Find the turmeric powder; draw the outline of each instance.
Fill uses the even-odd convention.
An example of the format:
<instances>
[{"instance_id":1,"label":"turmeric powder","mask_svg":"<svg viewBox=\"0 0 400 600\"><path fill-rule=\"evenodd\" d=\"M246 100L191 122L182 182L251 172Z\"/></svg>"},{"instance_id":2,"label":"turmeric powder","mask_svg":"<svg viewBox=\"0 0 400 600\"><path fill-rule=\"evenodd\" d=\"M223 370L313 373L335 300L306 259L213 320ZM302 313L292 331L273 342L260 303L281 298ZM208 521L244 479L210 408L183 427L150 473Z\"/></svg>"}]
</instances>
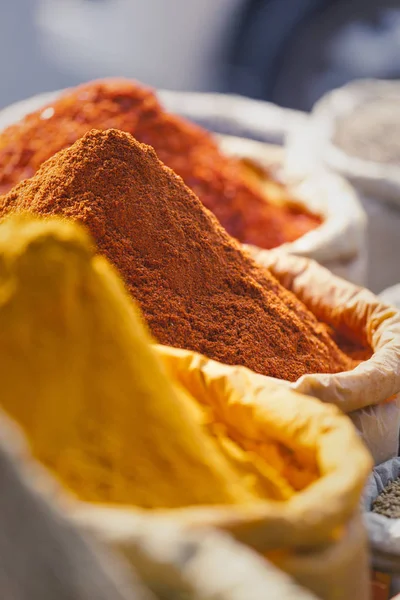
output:
<instances>
[{"instance_id":1,"label":"turmeric powder","mask_svg":"<svg viewBox=\"0 0 400 600\"><path fill-rule=\"evenodd\" d=\"M295 488L263 456L257 457L230 438L222 424L219 429L211 414L168 376L166 368L156 355L139 314L115 272L106 259L97 255L85 231L75 224L57 219L39 220L22 216L5 221L0 227L0 374L2 384L2 406L20 425L26 434L34 455L74 493L84 501L131 504L147 507L174 507L199 504L245 504L271 497L277 499L290 498Z\"/></svg>"}]
</instances>

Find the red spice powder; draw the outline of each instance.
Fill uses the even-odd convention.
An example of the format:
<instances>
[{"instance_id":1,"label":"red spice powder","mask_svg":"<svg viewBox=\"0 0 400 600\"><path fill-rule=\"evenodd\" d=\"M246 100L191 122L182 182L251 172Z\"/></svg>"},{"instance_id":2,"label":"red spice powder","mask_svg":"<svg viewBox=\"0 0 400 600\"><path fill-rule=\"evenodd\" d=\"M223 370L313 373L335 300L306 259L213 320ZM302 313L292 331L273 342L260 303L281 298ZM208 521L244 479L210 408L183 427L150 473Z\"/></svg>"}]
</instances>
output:
<instances>
[{"instance_id":1,"label":"red spice powder","mask_svg":"<svg viewBox=\"0 0 400 600\"><path fill-rule=\"evenodd\" d=\"M222 154L212 136L203 129L164 111L152 91L128 80L112 79L92 82L68 91L50 105L33 113L0 134L0 193L5 193L22 180L33 175L43 162L60 150L69 146L93 128L100 130L114 128L131 133L138 140L154 147L160 160L173 169L197 195L206 207L210 209L229 233L242 242L265 248L271 248L296 239L320 224L321 218L291 204L280 206L268 201L263 193L246 178L239 162Z\"/></svg>"},{"instance_id":2,"label":"red spice powder","mask_svg":"<svg viewBox=\"0 0 400 600\"><path fill-rule=\"evenodd\" d=\"M159 161L153 149L139 143L131 135L115 130L104 132L92 131L68 149L62 151L46 162L32 179L24 181L7 195L0 198L0 218L8 214L29 211L42 215L64 215L88 226L100 250L120 271L132 295L138 302L154 336L161 343L197 351L224 363L244 365L259 373L294 381L305 373L336 372L350 369L356 364L338 348L321 322L291 293L284 289L268 271L258 266L226 232L177 175Z\"/></svg>"}]
</instances>

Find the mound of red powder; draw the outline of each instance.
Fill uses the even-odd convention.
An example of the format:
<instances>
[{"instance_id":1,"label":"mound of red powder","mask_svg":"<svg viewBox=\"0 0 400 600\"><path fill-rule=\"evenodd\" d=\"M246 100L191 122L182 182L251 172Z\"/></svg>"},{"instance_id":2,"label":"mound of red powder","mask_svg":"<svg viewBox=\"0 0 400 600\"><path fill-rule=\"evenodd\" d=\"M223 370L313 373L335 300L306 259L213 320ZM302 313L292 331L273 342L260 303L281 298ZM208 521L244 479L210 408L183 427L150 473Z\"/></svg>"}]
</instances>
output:
<instances>
[{"instance_id":1,"label":"mound of red powder","mask_svg":"<svg viewBox=\"0 0 400 600\"><path fill-rule=\"evenodd\" d=\"M138 301L154 336L161 343L196 351L228 364L241 364L259 373L294 381L305 373L336 372L350 369L355 364L335 344L327 330L295 296L284 289L267 270L256 265L173 171L159 161L153 149L137 142L131 135L114 130L104 132L92 131L69 148L57 154L44 164L32 179L24 181L0 200L0 216L28 211L43 215L62 215L79 221L89 228L100 250L120 271L133 297Z\"/></svg>"},{"instance_id":2,"label":"mound of red powder","mask_svg":"<svg viewBox=\"0 0 400 600\"><path fill-rule=\"evenodd\" d=\"M93 128L100 130L114 128L131 133L138 140L154 147L159 158L183 178L185 182L214 214L229 233L242 242L265 248L271 248L296 239L320 224L322 219L292 204L280 206L266 200L264 194L246 179L242 168L237 161L222 154L212 136L204 130L180 118L165 112L152 91L128 80L111 79L92 82L68 91L50 105L33 113L0 134L0 192L7 192L17 183L35 173L42 163L60 150L69 146Z\"/></svg>"}]
</instances>

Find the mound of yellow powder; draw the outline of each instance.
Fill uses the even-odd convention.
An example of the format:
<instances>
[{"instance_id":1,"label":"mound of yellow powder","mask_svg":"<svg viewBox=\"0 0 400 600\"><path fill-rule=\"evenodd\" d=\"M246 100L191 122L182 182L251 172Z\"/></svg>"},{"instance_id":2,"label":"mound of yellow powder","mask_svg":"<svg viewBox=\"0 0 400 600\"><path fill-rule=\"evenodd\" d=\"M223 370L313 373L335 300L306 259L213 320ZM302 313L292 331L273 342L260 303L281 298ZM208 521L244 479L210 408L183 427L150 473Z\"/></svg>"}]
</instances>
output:
<instances>
[{"instance_id":1,"label":"mound of yellow powder","mask_svg":"<svg viewBox=\"0 0 400 600\"><path fill-rule=\"evenodd\" d=\"M0 375L2 385L1 405L18 422L26 434L35 457L53 472L69 490L85 501L135 504L144 507L172 507L202 504L249 503L268 497L284 498L291 494L290 486L278 486L269 478L267 463L264 471L238 446L214 434L208 422L206 410L170 379L156 354L138 311L125 291L122 283L106 259L97 255L87 234L78 225L55 219L44 221L20 216L0 225Z\"/></svg>"}]
</instances>

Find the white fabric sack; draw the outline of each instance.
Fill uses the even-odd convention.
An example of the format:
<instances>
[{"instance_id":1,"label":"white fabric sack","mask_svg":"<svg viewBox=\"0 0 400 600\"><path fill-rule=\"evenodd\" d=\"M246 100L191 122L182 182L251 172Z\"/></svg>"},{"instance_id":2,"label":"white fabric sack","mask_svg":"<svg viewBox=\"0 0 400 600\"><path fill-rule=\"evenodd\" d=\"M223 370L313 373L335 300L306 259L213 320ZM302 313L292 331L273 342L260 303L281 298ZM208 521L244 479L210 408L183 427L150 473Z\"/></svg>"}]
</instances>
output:
<instances>
[{"instance_id":1,"label":"white fabric sack","mask_svg":"<svg viewBox=\"0 0 400 600\"><path fill-rule=\"evenodd\" d=\"M291 194L296 197L308 208L323 215L324 223L318 228L290 244L280 247L289 253L313 258L337 274L359 285L365 284L366 270L366 217L356 193L341 177L317 169L306 176L293 178L289 170L283 169L283 180L288 183ZM160 98L167 109L193 120L222 135L219 136L221 147L226 154L250 158L267 168L278 165L283 168L285 164L284 153L276 153L276 147L270 146L271 142L282 144L283 140L308 120L303 113L284 109L273 104L235 96L211 94L172 92L160 92Z\"/></svg>"},{"instance_id":2,"label":"white fabric sack","mask_svg":"<svg viewBox=\"0 0 400 600\"><path fill-rule=\"evenodd\" d=\"M282 108L271 103L253 100L238 96L228 96L224 94L188 93L159 90L157 94L160 100L167 110L198 123L202 126L224 135L253 139L267 143L282 145L289 130L303 122L304 118L303 113ZM61 94L63 89L36 95L30 98L15 103L0 110L0 130L20 120L29 113L41 108L55 99Z\"/></svg>"},{"instance_id":3,"label":"white fabric sack","mask_svg":"<svg viewBox=\"0 0 400 600\"><path fill-rule=\"evenodd\" d=\"M369 596L368 564L369 560L366 544L366 534L357 513L346 526L340 541L322 547L284 554L279 560L279 566L299 583L314 593L323 600L368 600ZM137 544L136 535L138 515L133 511L92 507L77 511L73 516L79 524L97 537L123 552L127 559L132 561L139 573L143 572L140 567L141 561L137 556ZM217 551L204 571L210 573L212 562L217 572L221 572L226 566L223 561L217 562ZM276 599L286 600L286 595L280 595ZM244 594L244 600L252 599L252 596ZM303 597L294 595L293 599ZM273 595L267 597L273 599Z\"/></svg>"},{"instance_id":4,"label":"white fabric sack","mask_svg":"<svg viewBox=\"0 0 400 600\"><path fill-rule=\"evenodd\" d=\"M272 103L248 98L243 96L214 93L180 92L161 90L157 93L160 100L167 110L195 122L201 126L217 134L262 142L269 144L283 145L287 132L304 120L304 114L299 111L283 108Z\"/></svg>"},{"instance_id":5,"label":"white fabric sack","mask_svg":"<svg viewBox=\"0 0 400 600\"><path fill-rule=\"evenodd\" d=\"M373 456L376 465L380 464L389 458L397 455L399 447L400 417L400 396L398 395L397 399L389 403L367 407L353 412L348 415L351 419L360 434L361 437Z\"/></svg>"},{"instance_id":6,"label":"white fabric sack","mask_svg":"<svg viewBox=\"0 0 400 600\"><path fill-rule=\"evenodd\" d=\"M370 461L347 418L336 407L324 405L316 400L291 393L282 383L251 372L241 367L222 365L197 354L182 350L156 346L170 375L202 404L207 405L207 398L211 398L210 405L218 405L229 423L241 422L250 437L255 425L248 421L249 412L256 414L258 405L264 416L265 432L272 426L273 436L280 440L279 433L308 440L308 444L318 456L321 478L286 502L280 503L268 501L259 505L240 507L225 507L205 506L158 510L152 513L153 518L168 516L194 529L211 525L231 532L236 538L261 552L304 586L325 600L365 600L368 596L368 560L365 533L357 513L361 491L370 468ZM124 507L97 507L80 505L74 514L78 522L107 542L112 544L130 557L139 513L146 515L148 511ZM333 532L341 532L339 537L333 536Z\"/></svg>"},{"instance_id":7,"label":"white fabric sack","mask_svg":"<svg viewBox=\"0 0 400 600\"><path fill-rule=\"evenodd\" d=\"M294 177L285 166L285 157L283 149L258 142L229 136L219 136L221 148L226 154L241 158L246 157L267 168L279 168L283 179L287 184L291 196L299 199L306 208L323 216L325 221L317 228L307 233L296 241L282 245L279 249L290 254L312 258L336 274L359 285L365 285L367 261L366 236L366 217L355 191L343 178L323 170L315 170L306 177ZM247 246L252 256L259 256L263 249Z\"/></svg>"},{"instance_id":8,"label":"white fabric sack","mask_svg":"<svg viewBox=\"0 0 400 600\"><path fill-rule=\"evenodd\" d=\"M263 558L246 547L235 542L228 535L208 529L189 530L185 527L179 526L173 520L156 519L133 513L127 514L123 511L91 507L74 515L76 523L91 534L125 555L141 577L159 597L173 600L191 598L201 600L263 600L266 595L272 600L312 600L316 598L311 592L307 592L292 581L287 574L275 568Z\"/></svg>"},{"instance_id":9,"label":"white fabric sack","mask_svg":"<svg viewBox=\"0 0 400 600\"><path fill-rule=\"evenodd\" d=\"M329 322L333 326L347 325L363 332L374 352L371 358L361 363L351 371L335 374L315 374L305 375L289 386L304 394L316 397L323 401L335 404L351 417L377 464L394 457L398 454L400 419L400 312L368 291L336 277L315 262L304 258L288 255L278 250L260 254L259 262L268 267L284 287L292 291L320 320Z\"/></svg>"},{"instance_id":10,"label":"white fabric sack","mask_svg":"<svg viewBox=\"0 0 400 600\"><path fill-rule=\"evenodd\" d=\"M1 415L0 425L0 597L5 600L120 600L154 600L153 595L143 588L130 569L126 568L111 554L92 545L45 497L56 494L56 488L41 469L30 460L26 449L16 430Z\"/></svg>"},{"instance_id":11,"label":"white fabric sack","mask_svg":"<svg viewBox=\"0 0 400 600\"><path fill-rule=\"evenodd\" d=\"M359 515L355 515L346 528L346 533L341 541L318 551L304 553L287 558L284 564L285 571L301 584L309 587L324 600L368 600L370 591L369 572L369 556L365 531Z\"/></svg>"},{"instance_id":12,"label":"white fabric sack","mask_svg":"<svg viewBox=\"0 0 400 600\"><path fill-rule=\"evenodd\" d=\"M153 516L149 513L83 505L69 498L43 469L33 462L16 430L2 415L0 421L0 480L2 492L0 500L0 590L2 598L21 600L110 600L216 600L265 600L316 600L317 596L302 589L287 576L249 549L237 544L228 536L196 526L192 528L171 518ZM284 569L304 585L321 594L323 600L363 600L368 600L367 557L364 531L356 515L346 526L339 542L283 558ZM75 522L76 528L66 518L66 514ZM358 575L357 580L352 576L355 571Z\"/></svg>"},{"instance_id":13,"label":"white fabric sack","mask_svg":"<svg viewBox=\"0 0 400 600\"><path fill-rule=\"evenodd\" d=\"M400 458L396 457L376 467L370 476L365 489L363 497L364 521L366 527L372 554L372 564L375 569L392 575L390 590L391 594L400 593L400 519L393 519L371 512L372 503L389 483L400 476Z\"/></svg>"},{"instance_id":14,"label":"white fabric sack","mask_svg":"<svg viewBox=\"0 0 400 600\"><path fill-rule=\"evenodd\" d=\"M341 173L355 182L357 186L364 191L367 196L390 200L400 205L400 173L397 166L367 160L350 155L334 143L333 137L338 119L352 114L358 107L371 100L391 98L397 102L400 101L400 84L395 81L365 80L352 82L327 94L317 102L313 109L312 116L317 131L323 160L332 169Z\"/></svg>"},{"instance_id":15,"label":"white fabric sack","mask_svg":"<svg viewBox=\"0 0 400 600\"><path fill-rule=\"evenodd\" d=\"M400 519L392 519L382 515L371 512L373 502L391 481L397 479L400 475L400 458L394 458L376 467L373 471L367 483L365 490L363 499L364 509L364 521L366 525L370 543L374 549L391 554L393 554L400 558Z\"/></svg>"},{"instance_id":16,"label":"white fabric sack","mask_svg":"<svg viewBox=\"0 0 400 600\"><path fill-rule=\"evenodd\" d=\"M281 559L279 565L299 583L316 594L323 600L369 600L368 561L365 532L358 514L345 527L345 533L339 542L304 552L288 554ZM143 563L146 559L140 556L144 551L143 547L138 548L136 539L138 518L134 511L126 511L108 508L91 508L87 510L80 510L73 515L77 523L98 538L123 552L126 558L134 564L140 574L147 572ZM221 573L227 566L226 560L218 561L217 546L216 551L206 560L207 568L203 568L208 580L213 571ZM234 564L234 569L240 574L247 551L242 547L243 553L238 558L238 562ZM285 600L293 597L284 595L285 588L280 588L282 595L276 597ZM302 598L298 587L293 598ZM243 595L244 600L250 599L250 589L246 583L249 596ZM276 598L268 589L268 598ZM163 549L159 548L158 555L162 556ZM168 529L164 529L168 538ZM236 581L235 588L240 589ZM353 578L356 572L358 578ZM208 586L207 582L202 584Z\"/></svg>"},{"instance_id":17,"label":"white fabric sack","mask_svg":"<svg viewBox=\"0 0 400 600\"><path fill-rule=\"evenodd\" d=\"M399 411L397 411L395 407L390 404L381 407L383 411L387 412L387 418L379 419L378 427L383 428L387 423L386 432L388 445L392 445L392 441L389 441L393 434L392 428L390 424L392 419L397 420L399 419ZM394 306L400 311L400 283L385 290L379 296L383 302ZM372 428L376 426L375 420L372 419L367 422L365 419L365 425ZM382 431L382 435L385 435L385 431ZM399 423L399 429L400 427L400 421Z\"/></svg>"},{"instance_id":18,"label":"white fabric sack","mask_svg":"<svg viewBox=\"0 0 400 600\"><path fill-rule=\"evenodd\" d=\"M264 600L265 596L272 600L317 600L315 596L303 590L288 577L250 550L234 542L229 536L207 530L191 532L174 521L136 515L127 525L125 521L107 520L93 529L91 511L78 527L66 518L67 508L76 503L65 497L59 487L45 471L32 461L17 430L0 414L0 597L5 600L213 600ZM95 543L94 538L103 527L102 544ZM113 552L111 545L124 552L129 560L124 559L121 552Z\"/></svg>"},{"instance_id":19,"label":"white fabric sack","mask_svg":"<svg viewBox=\"0 0 400 600\"><path fill-rule=\"evenodd\" d=\"M400 284L397 284L383 291L380 295L381 299L385 302L389 304L391 304L400 310Z\"/></svg>"},{"instance_id":20,"label":"white fabric sack","mask_svg":"<svg viewBox=\"0 0 400 600\"><path fill-rule=\"evenodd\" d=\"M313 173L318 168L325 167L351 181L358 193L359 198L368 217L367 242L369 259L367 281L367 286L377 293L400 280L400 269L398 261L400 250L400 177L398 167L358 159L347 154L333 143L332 138L338 117L354 109L367 98L396 94L400 99L400 87L398 82L385 82L373 80L364 80L350 83L343 87L328 93L315 105L310 118L298 123L288 133L286 142L287 152L287 166L290 172L300 171L301 175Z\"/></svg>"},{"instance_id":21,"label":"white fabric sack","mask_svg":"<svg viewBox=\"0 0 400 600\"><path fill-rule=\"evenodd\" d=\"M286 252L312 258L326 266L335 273L357 284L365 285L366 269L366 217L357 196L351 186L341 177L317 170L300 180L292 181L288 171L286 178L291 194L296 197L308 208L323 215L324 221L321 226L292 243L285 244L282 248ZM218 137L223 151L230 155L250 158L268 168L274 165L284 166L284 154L276 151L275 146L231 135L247 135L258 139L281 143L288 132L304 121L303 115L294 111L288 111L272 104L238 97L214 94L182 93L160 91L160 99L167 109L221 132L230 134ZM37 96L10 106L0 111L0 130L17 121L55 99L60 91Z\"/></svg>"}]
</instances>

